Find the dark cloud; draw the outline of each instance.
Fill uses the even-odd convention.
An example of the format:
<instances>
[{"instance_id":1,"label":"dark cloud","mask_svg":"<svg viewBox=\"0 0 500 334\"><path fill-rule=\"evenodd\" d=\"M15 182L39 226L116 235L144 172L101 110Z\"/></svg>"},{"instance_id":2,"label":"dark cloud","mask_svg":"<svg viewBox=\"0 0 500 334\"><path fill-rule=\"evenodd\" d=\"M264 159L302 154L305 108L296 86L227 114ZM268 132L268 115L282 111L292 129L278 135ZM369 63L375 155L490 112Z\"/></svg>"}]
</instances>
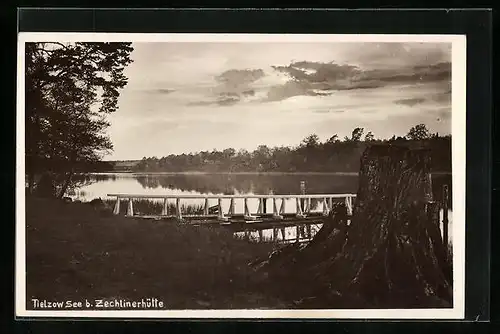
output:
<instances>
[{"instance_id":1,"label":"dark cloud","mask_svg":"<svg viewBox=\"0 0 500 334\"><path fill-rule=\"evenodd\" d=\"M175 91L176 90L171 89L167 89L161 88L160 89L156 89L156 92L162 94L169 94Z\"/></svg>"},{"instance_id":2,"label":"dark cloud","mask_svg":"<svg viewBox=\"0 0 500 334\"><path fill-rule=\"evenodd\" d=\"M320 110L315 110L312 112L317 113L322 113L320 114L329 113L343 113L346 111L344 110L330 110L322 109Z\"/></svg>"},{"instance_id":3,"label":"dark cloud","mask_svg":"<svg viewBox=\"0 0 500 334\"><path fill-rule=\"evenodd\" d=\"M261 78L265 75L263 69L232 69L222 73L214 78L218 84L214 87L211 90L214 100L212 101L204 101L191 103L191 105L218 105L222 106L233 105L241 101L241 99L255 95L255 89L250 85Z\"/></svg>"},{"instance_id":4,"label":"dark cloud","mask_svg":"<svg viewBox=\"0 0 500 334\"><path fill-rule=\"evenodd\" d=\"M415 43L387 42L385 43L365 43L351 47L344 56L354 63L361 63L372 68L385 68L396 67L431 64L451 61L451 43Z\"/></svg>"},{"instance_id":5,"label":"dark cloud","mask_svg":"<svg viewBox=\"0 0 500 334\"><path fill-rule=\"evenodd\" d=\"M208 106L212 105L227 106L233 105L239 102L241 100L240 99L239 95L236 95L232 93L228 93L230 94L220 94L215 100L211 101L198 101L189 103L189 105L196 106Z\"/></svg>"},{"instance_id":6,"label":"dark cloud","mask_svg":"<svg viewBox=\"0 0 500 334\"><path fill-rule=\"evenodd\" d=\"M339 65L332 62L326 63L303 61L291 63L289 66L272 66L275 70L287 73L296 80L306 80L312 83L323 83L345 79L351 77L360 71L356 66L346 65Z\"/></svg>"},{"instance_id":7,"label":"dark cloud","mask_svg":"<svg viewBox=\"0 0 500 334\"><path fill-rule=\"evenodd\" d=\"M236 69L232 69L227 71L226 71L221 74L215 78L217 81L229 86L234 86L245 85L253 82L263 77L265 72L261 69L242 69L244 70Z\"/></svg>"},{"instance_id":8,"label":"dark cloud","mask_svg":"<svg viewBox=\"0 0 500 334\"><path fill-rule=\"evenodd\" d=\"M424 98L409 98L407 99L400 99L393 102L396 104L404 105L412 107L416 105L424 103L427 100Z\"/></svg>"},{"instance_id":9,"label":"dark cloud","mask_svg":"<svg viewBox=\"0 0 500 334\"><path fill-rule=\"evenodd\" d=\"M282 85L275 86L271 88L268 94L268 100L273 101L280 100L299 95L313 96L324 95L330 95L331 91L361 89L370 89L393 85L424 83L431 83L447 81L451 81L451 63L447 62L443 62L427 65L421 65L391 69L386 69L364 70L356 66L348 65L340 65L332 62L326 63L303 61L294 62L287 66L272 66L275 70L286 74L290 77L290 81Z\"/></svg>"}]
</instances>

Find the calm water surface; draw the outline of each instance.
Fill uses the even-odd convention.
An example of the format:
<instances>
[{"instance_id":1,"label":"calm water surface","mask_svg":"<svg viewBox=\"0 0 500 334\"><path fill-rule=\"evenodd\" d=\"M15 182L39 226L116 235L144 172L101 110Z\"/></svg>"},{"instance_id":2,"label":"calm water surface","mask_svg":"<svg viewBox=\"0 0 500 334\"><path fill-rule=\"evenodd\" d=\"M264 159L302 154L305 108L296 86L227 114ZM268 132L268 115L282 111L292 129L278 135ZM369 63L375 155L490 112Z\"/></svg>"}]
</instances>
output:
<instances>
[{"instance_id":1,"label":"calm water surface","mask_svg":"<svg viewBox=\"0 0 500 334\"><path fill-rule=\"evenodd\" d=\"M303 180L306 185L306 192L312 194L357 193L358 181L358 175L319 174L198 174L154 174L112 173L95 173L79 179L80 185L69 195L74 199L89 201L96 198L107 199L107 194L120 193L128 194L161 195L248 195L275 194L279 195L300 194L300 184ZM434 199L441 199L442 189L442 184L448 184L451 192L451 176L433 176ZM285 212L295 212L295 201L291 199L285 202ZM249 199L249 210L256 213L258 205L257 199ZM203 199L183 199L182 204L203 204ZM235 211L243 213L243 200L235 200ZM295 238L295 228L286 229L287 238ZM322 211L322 203L313 203L313 211ZM227 212L229 205L229 200L223 200L222 205L223 210ZM267 201L267 211L272 213L272 201ZM209 205L216 205L218 200L214 199L209 201ZM268 230L263 237L269 236ZM451 210L450 211L450 224L452 219ZM276 205L281 205L280 199ZM256 233L250 237L257 237ZM450 228L450 239L452 229ZM451 207L451 200L448 205Z\"/></svg>"}]
</instances>

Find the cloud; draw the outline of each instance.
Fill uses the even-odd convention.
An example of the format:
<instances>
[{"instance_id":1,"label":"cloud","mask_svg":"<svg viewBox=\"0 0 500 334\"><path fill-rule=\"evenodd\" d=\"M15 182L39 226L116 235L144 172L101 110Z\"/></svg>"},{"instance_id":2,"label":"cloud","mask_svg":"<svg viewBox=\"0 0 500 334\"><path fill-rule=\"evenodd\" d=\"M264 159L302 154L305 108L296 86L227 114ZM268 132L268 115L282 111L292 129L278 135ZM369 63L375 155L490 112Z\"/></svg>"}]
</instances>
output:
<instances>
[{"instance_id":1,"label":"cloud","mask_svg":"<svg viewBox=\"0 0 500 334\"><path fill-rule=\"evenodd\" d=\"M169 94L175 91L176 90L171 89L159 88L161 89L157 89L156 92L163 94Z\"/></svg>"},{"instance_id":2,"label":"cloud","mask_svg":"<svg viewBox=\"0 0 500 334\"><path fill-rule=\"evenodd\" d=\"M325 109L321 109L319 110L315 110L312 112L317 113L323 114L332 113L343 113L346 111L344 110L333 110Z\"/></svg>"},{"instance_id":3,"label":"cloud","mask_svg":"<svg viewBox=\"0 0 500 334\"><path fill-rule=\"evenodd\" d=\"M323 96L330 95L335 91L361 89L370 89L397 85L451 81L451 62L441 62L434 64L417 65L398 68L390 68L365 70L353 65L340 65L333 62L328 63L305 61L291 62L288 66L272 66L276 71L287 74L290 79L286 83L271 87L268 93L268 101L276 101L299 95L312 96Z\"/></svg>"},{"instance_id":4,"label":"cloud","mask_svg":"<svg viewBox=\"0 0 500 334\"><path fill-rule=\"evenodd\" d=\"M236 69L230 69L215 77L216 81L223 83L227 86L235 86L246 85L255 81L263 77L265 72L261 69L242 69L244 70Z\"/></svg>"},{"instance_id":5,"label":"cloud","mask_svg":"<svg viewBox=\"0 0 500 334\"><path fill-rule=\"evenodd\" d=\"M348 59L350 63L362 64L364 68L380 69L383 68L398 68L416 65L427 65L451 61L451 43L408 43L393 42L389 43L355 43L346 47L342 53L342 59Z\"/></svg>"},{"instance_id":6,"label":"cloud","mask_svg":"<svg viewBox=\"0 0 500 334\"><path fill-rule=\"evenodd\" d=\"M208 100L204 101L191 102L189 105L217 105L224 106L233 105L244 99L252 97L256 94L256 88L251 85L266 75L262 69L231 69L221 73L221 74L214 77L214 81L218 84L210 89L211 95Z\"/></svg>"},{"instance_id":7,"label":"cloud","mask_svg":"<svg viewBox=\"0 0 500 334\"><path fill-rule=\"evenodd\" d=\"M418 104L421 104L425 102L427 100L424 98L410 98L406 99L403 99L395 100L394 103L402 105L404 105L412 107Z\"/></svg>"}]
</instances>

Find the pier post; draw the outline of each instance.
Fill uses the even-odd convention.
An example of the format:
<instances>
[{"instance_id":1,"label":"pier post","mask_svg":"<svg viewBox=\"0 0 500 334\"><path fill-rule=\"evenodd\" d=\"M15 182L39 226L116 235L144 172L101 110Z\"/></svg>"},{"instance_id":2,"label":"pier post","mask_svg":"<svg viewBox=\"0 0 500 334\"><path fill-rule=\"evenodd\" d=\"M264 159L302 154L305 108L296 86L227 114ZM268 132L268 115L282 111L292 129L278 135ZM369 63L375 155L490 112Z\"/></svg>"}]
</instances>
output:
<instances>
[{"instance_id":1,"label":"pier post","mask_svg":"<svg viewBox=\"0 0 500 334\"><path fill-rule=\"evenodd\" d=\"M263 209L262 213L266 214L267 212L267 198L262 198L262 204L263 202L262 211Z\"/></svg>"},{"instance_id":2,"label":"pier post","mask_svg":"<svg viewBox=\"0 0 500 334\"><path fill-rule=\"evenodd\" d=\"M276 200L277 199L273 197L272 199L273 205L273 218L277 219L281 219L283 218L279 213L277 209Z\"/></svg>"},{"instance_id":3,"label":"pier post","mask_svg":"<svg viewBox=\"0 0 500 334\"><path fill-rule=\"evenodd\" d=\"M263 241L263 232L260 228L258 231L259 238L259 242L262 243Z\"/></svg>"},{"instance_id":4,"label":"pier post","mask_svg":"<svg viewBox=\"0 0 500 334\"><path fill-rule=\"evenodd\" d=\"M113 213L114 215L118 215L120 212L120 199L121 201L120 197L117 197L117 198L114 209Z\"/></svg>"},{"instance_id":5,"label":"pier post","mask_svg":"<svg viewBox=\"0 0 500 334\"><path fill-rule=\"evenodd\" d=\"M350 196L346 196L345 200L345 204L347 209L347 214L350 216L352 216L353 212L352 203L352 197Z\"/></svg>"},{"instance_id":6,"label":"pier post","mask_svg":"<svg viewBox=\"0 0 500 334\"><path fill-rule=\"evenodd\" d=\"M209 213L209 203L208 198L205 198L204 205L204 214L206 217Z\"/></svg>"},{"instance_id":7,"label":"pier post","mask_svg":"<svg viewBox=\"0 0 500 334\"><path fill-rule=\"evenodd\" d=\"M218 219L224 221L228 221L228 218L224 216L224 214L222 208L222 199L220 198L218 198Z\"/></svg>"},{"instance_id":8,"label":"pier post","mask_svg":"<svg viewBox=\"0 0 500 334\"><path fill-rule=\"evenodd\" d=\"M263 208L262 210L263 204L263 199L261 198L259 198L259 203L257 211L257 214L262 214L263 212Z\"/></svg>"},{"instance_id":9,"label":"pier post","mask_svg":"<svg viewBox=\"0 0 500 334\"><path fill-rule=\"evenodd\" d=\"M228 214L231 218L232 215L234 215L234 211L235 205L234 198L231 198L230 200L230 204L228 212Z\"/></svg>"},{"instance_id":10,"label":"pier post","mask_svg":"<svg viewBox=\"0 0 500 334\"><path fill-rule=\"evenodd\" d=\"M322 212L323 216L328 216L329 214L329 210L327 200L327 198L324 198L323 201L323 208Z\"/></svg>"},{"instance_id":11,"label":"pier post","mask_svg":"<svg viewBox=\"0 0 500 334\"><path fill-rule=\"evenodd\" d=\"M300 191L301 195L305 195L306 193L306 186L305 181L301 181L300 184ZM306 206L305 199L300 199L301 212L305 212L306 211L305 204Z\"/></svg>"},{"instance_id":12,"label":"pier post","mask_svg":"<svg viewBox=\"0 0 500 334\"><path fill-rule=\"evenodd\" d=\"M299 218L304 218L304 215L302 209L302 205L301 200L298 196L296 199L296 216Z\"/></svg>"},{"instance_id":13,"label":"pier post","mask_svg":"<svg viewBox=\"0 0 500 334\"><path fill-rule=\"evenodd\" d=\"M127 215L128 216L132 216L134 215L133 206L133 202L132 198L129 198L128 204Z\"/></svg>"},{"instance_id":14,"label":"pier post","mask_svg":"<svg viewBox=\"0 0 500 334\"><path fill-rule=\"evenodd\" d=\"M248 205L248 198L244 198L244 219L248 220L252 220L256 218L255 217L251 215Z\"/></svg>"},{"instance_id":15,"label":"pier post","mask_svg":"<svg viewBox=\"0 0 500 334\"><path fill-rule=\"evenodd\" d=\"M276 242L278 241L278 229L275 227L273 227L273 241Z\"/></svg>"},{"instance_id":16,"label":"pier post","mask_svg":"<svg viewBox=\"0 0 500 334\"><path fill-rule=\"evenodd\" d=\"M163 204L162 213L163 216L167 216L168 214L168 205L167 198L164 198Z\"/></svg>"},{"instance_id":17,"label":"pier post","mask_svg":"<svg viewBox=\"0 0 500 334\"><path fill-rule=\"evenodd\" d=\"M282 202L280 208L279 213L281 216L285 214L286 206L286 199L284 198L282 198Z\"/></svg>"},{"instance_id":18,"label":"pier post","mask_svg":"<svg viewBox=\"0 0 500 334\"><path fill-rule=\"evenodd\" d=\"M301 230L300 225L296 225L296 242L298 243L300 240Z\"/></svg>"},{"instance_id":19,"label":"pier post","mask_svg":"<svg viewBox=\"0 0 500 334\"><path fill-rule=\"evenodd\" d=\"M177 219L181 220L182 218L182 213L180 199L179 197L177 198L176 199L176 215Z\"/></svg>"},{"instance_id":20,"label":"pier post","mask_svg":"<svg viewBox=\"0 0 500 334\"><path fill-rule=\"evenodd\" d=\"M311 202L312 202L310 197L307 198L307 203L305 213L310 213L311 209Z\"/></svg>"}]
</instances>

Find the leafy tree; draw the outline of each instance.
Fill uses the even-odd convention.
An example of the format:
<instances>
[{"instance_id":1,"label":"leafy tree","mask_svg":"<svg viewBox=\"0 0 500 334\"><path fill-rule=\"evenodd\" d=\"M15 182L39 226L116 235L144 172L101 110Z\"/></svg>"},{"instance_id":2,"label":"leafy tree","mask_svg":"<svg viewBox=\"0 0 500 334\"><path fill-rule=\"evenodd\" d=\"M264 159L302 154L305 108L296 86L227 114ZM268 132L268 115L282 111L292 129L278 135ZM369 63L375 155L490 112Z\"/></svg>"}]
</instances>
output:
<instances>
[{"instance_id":1,"label":"leafy tree","mask_svg":"<svg viewBox=\"0 0 500 334\"><path fill-rule=\"evenodd\" d=\"M407 138L411 140L424 140L430 138L430 133L425 124L420 124L416 125L410 129L407 135Z\"/></svg>"},{"instance_id":2,"label":"leafy tree","mask_svg":"<svg viewBox=\"0 0 500 334\"><path fill-rule=\"evenodd\" d=\"M315 134L311 134L301 141L301 146L310 147L315 147L319 146L320 142L319 137Z\"/></svg>"},{"instance_id":3,"label":"leafy tree","mask_svg":"<svg viewBox=\"0 0 500 334\"><path fill-rule=\"evenodd\" d=\"M364 140L368 142L368 141L372 141L374 140L374 136L372 132L370 131L365 135L365 139Z\"/></svg>"},{"instance_id":4,"label":"leafy tree","mask_svg":"<svg viewBox=\"0 0 500 334\"><path fill-rule=\"evenodd\" d=\"M45 43L27 43L25 55L25 79L26 155L26 166L30 191L34 185L36 176L43 171L51 173L58 190L58 196L62 197L70 185L75 172L82 172L98 162L114 147L105 132L109 124L106 119L107 115L117 110L119 92L127 83L127 79L123 73L124 68L131 63L130 54L133 50L130 43L95 43L85 42L69 43L47 42Z\"/></svg>"},{"instance_id":5,"label":"leafy tree","mask_svg":"<svg viewBox=\"0 0 500 334\"><path fill-rule=\"evenodd\" d=\"M364 128L361 128L357 127L352 131L351 140L357 142L361 140L364 130Z\"/></svg>"},{"instance_id":6,"label":"leafy tree","mask_svg":"<svg viewBox=\"0 0 500 334\"><path fill-rule=\"evenodd\" d=\"M232 147L221 151L215 150L211 153L203 152L191 154L171 155L160 159L160 163L157 167L152 162L157 160L148 160L147 166L141 162L137 166L136 171L152 171L156 168L163 171L176 171L187 170L229 172L266 172L270 171L291 172L303 171L301 172L317 171L332 172L359 171L360 156L366 147L366 143L375 140L372 132L367 132L362 140L356 141L362 132L360 127L353 131L352 137L343 142L338 140L338 136L334 135L322 144L315 134L306 137L295 147L285 146L269 148L265 145L261 145L252 152L242 149L236 152ZM447 171L451 169L451 136L435 136L421 142L394 135L391 139L381 139L376 142L394 142L400 145L406 145L412 147L420 146L424 144L431 149L433 165L436 170Z\"/></svg>"},{"instance_id":7,"label":"leafy tree","mask_svg":"<svg viewBox=\"0 0 500 334\"><path fill-rule=\"evenodd\" d=\"M328 139L326 143L329 144L331 144L339 142L338 136L339 135L335 134L333 136Z\"/></svg>"}]
</instances>

